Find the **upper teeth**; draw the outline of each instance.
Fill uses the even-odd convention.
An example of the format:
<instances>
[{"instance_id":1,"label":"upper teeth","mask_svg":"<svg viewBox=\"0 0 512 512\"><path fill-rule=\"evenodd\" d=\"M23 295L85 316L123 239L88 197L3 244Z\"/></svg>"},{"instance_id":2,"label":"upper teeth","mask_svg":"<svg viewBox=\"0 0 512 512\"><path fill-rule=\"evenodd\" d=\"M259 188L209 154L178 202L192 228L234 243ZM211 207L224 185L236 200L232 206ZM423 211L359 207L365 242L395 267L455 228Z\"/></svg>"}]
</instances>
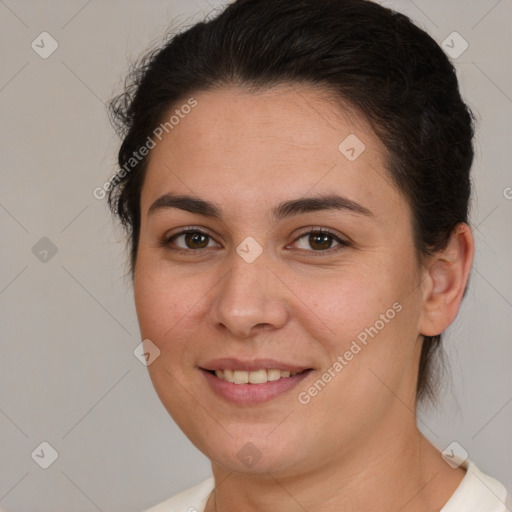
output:
<instances>
[{"instance_id":1,"label":"upper teeth","mask_svg":"<svg viewBox=\"0 0 512 512\"><path fill-rule=\"evenodd\" d=\"M239 384L248 384L246 383L257 384L264 383L269 381L273 381L288 377L293 376L299 373L276 369L262 369L254 371L232 370L226 369L224 370L216 370L215 375L219 378L228 382Z\"/></svg>"}]
</instances>

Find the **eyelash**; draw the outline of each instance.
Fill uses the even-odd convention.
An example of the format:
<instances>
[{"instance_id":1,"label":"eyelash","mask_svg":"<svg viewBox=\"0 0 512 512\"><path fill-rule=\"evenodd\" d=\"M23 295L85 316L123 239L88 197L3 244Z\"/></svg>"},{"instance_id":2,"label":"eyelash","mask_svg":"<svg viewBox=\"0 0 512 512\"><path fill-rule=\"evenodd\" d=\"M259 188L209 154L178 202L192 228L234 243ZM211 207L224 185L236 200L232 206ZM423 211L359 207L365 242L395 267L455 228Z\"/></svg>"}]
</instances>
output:
<instances>
[{"instance_id":1,"label":"eyelash","mask_svg":"<svg viewBox=\"0 0 512 512\"><path fill-rule=\"evenodd\" d=\"M326 253L330 254L334 251L340 250L351 245L348 241L342 239L332 232L324 228L316 228L302 233L291 243L295 243L299 240L308 235L314 234L317 235L326 235L334 239L339 245L325 250L310 250L300 249L303 251L314 253L321 255ZM207 233L197 228L188 228L163 239L161 244L163 247L170 248L172 242L179 237L188 234L200 234L209 238L209 239L213 239L213 237ZM181 254L192 254L207 250L208 247L201 249L185 249L178 247L173 247L170 249Z\"/></svg>"}]
</instances>

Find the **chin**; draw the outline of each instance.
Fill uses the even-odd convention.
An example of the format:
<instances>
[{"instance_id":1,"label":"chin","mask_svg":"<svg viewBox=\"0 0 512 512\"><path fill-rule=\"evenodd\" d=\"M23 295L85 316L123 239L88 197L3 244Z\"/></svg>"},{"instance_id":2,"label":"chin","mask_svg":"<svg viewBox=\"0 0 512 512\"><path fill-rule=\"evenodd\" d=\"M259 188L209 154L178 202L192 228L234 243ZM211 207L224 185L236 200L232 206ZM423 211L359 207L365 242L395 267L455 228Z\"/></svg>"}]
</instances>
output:
<instances>
[{"instance_id":1,"label":"chin","mask_svg":"<svg viewBox=\"0 0 512 512\"><path fill-rule=\"evenodd\" d=\"M264 432L252 435L248 433L231 436L223 431L216 436L205 437L203 432L199 439L191 439L195 446L211 460L212 464L216 464L232 472L257 475L262 474L275 473L286 474L291 469L301 465L300 453L296 450L301 444L291 435L273 437L269 429L265 427Z\"/></svg>"}]
</instances>

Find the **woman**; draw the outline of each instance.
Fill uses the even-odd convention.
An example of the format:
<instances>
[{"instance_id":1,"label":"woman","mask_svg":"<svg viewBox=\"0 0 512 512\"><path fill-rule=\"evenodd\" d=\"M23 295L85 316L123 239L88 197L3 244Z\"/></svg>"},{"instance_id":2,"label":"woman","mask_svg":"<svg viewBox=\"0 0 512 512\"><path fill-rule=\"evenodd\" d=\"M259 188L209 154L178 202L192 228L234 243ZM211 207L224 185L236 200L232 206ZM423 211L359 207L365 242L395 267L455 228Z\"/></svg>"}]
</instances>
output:
<instances>
[{"instance_id":1,"label":"woman","mask_svg":"<svg viewBox=\"0 0 512 512\"><path fill-rule=\"evenodd\" d=\"M305 510L310 511L505 511L506 489L452 448L444 456L418 431L415 412L418 400L435 398L434 362L442 333L457 316L474 256L474 239L467 223L473 130L471 113L460 97L454 68L437 44L406 17L366 0L237 0L210 22L197 24L147 56L136 70L125 93L112 102L112 113L124 139L119 154L120 173L109 187L110 204L129 231L136 307L152 382L164 406L189 439L211 460L213 478L151 509L157 511Z\"/></svg>"}]
</instances>

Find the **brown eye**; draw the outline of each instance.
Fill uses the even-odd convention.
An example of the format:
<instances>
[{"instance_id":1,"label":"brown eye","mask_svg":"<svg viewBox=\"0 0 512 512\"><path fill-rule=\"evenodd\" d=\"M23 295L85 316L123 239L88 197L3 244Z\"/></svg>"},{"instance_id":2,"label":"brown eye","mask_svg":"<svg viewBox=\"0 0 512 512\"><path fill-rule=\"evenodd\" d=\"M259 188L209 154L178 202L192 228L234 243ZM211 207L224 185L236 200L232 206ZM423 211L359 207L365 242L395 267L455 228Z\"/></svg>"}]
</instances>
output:
<instances>
[{"instance_id":1,"label":"brown eye","mask_svg":"<svg viewBox=\"0 0 512 512\"><path fill-rule=\"evenodd\" d=\"M211 237L207 234L197 230L190 230L186 231L183 231L174 235L167 241L165 245L175 245L178 249L183 250L200 250L208 247L211 240ZM178 243L179 239L181 241Z\"/></svg>"},{"instance_id":2,"label":"brown eye","mask_svg":"<svg viewBox=\"0 0 512 512\"><path fill-rule=\"evenodd\" d=\"M313 249L324 250L329 249L333 242L333 236L323 233L316 233L314 234L310 234L308 240L310 245Z\"/></svg>"},{"instance_id":3,"label":"brown eye","mask_svg":"<svg viewBox=\"0 0 512 512\"><path fill-rule=\"evenodd\" d=\"M344 241L334 234L328 231L320 230L315 230L303 234L295 241L297 243L302 240L305 242L301 242L303 246L298 248L311 251L310 248L315 252L325 252L332 248L333 248L333 243L337 243L334 247L339 246L349 246L348 242Z\"/></svg>"},{"instance_id":4,"label":"brown eye","mask_svg":"<svg viewBox=\"0 0 512 512\"><path fill-rule=\"evenodd\" d=\"M188 233L184 235L185 244L192 249L200 249L206 247L208 244L207 236L201 233Z\"/></svg>"}]
</instances>

